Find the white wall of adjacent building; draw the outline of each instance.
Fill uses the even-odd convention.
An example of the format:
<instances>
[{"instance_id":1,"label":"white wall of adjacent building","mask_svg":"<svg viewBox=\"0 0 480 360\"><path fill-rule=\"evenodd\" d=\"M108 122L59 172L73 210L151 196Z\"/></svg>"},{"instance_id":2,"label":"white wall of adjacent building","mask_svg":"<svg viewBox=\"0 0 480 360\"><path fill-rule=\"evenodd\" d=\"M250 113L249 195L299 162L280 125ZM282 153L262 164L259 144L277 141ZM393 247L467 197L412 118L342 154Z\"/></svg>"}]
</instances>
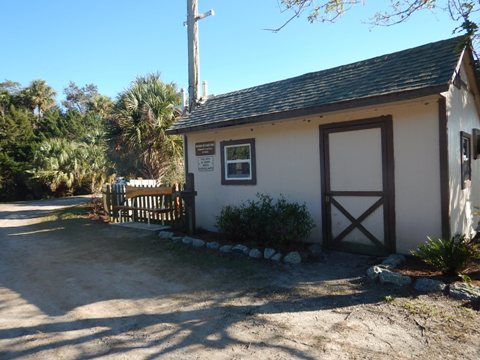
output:
<instances>
[{"instance_id":1,"label":"white wall of adjacent building","mask_svg":"<svg viewBox=\"0 0 480 360\"><path fill-rule=\"evenodd\" d=\"M472 152L471 167L471 181L466 182L462 190L461 177L461 155L460 132L463 131L471 135L474 128L480 129L480 121L477 109L476 110L473 94L468 90L470 87L464 64L460 68L460 77L467 86L451 86L449 92L445 94L447 102L448 134L449 172L450 202L450 224L452 234L473 234L478 222L478 213L480 206L479 190L480 188L480 158L474 161Z\"/></svg>"}]
</instances>

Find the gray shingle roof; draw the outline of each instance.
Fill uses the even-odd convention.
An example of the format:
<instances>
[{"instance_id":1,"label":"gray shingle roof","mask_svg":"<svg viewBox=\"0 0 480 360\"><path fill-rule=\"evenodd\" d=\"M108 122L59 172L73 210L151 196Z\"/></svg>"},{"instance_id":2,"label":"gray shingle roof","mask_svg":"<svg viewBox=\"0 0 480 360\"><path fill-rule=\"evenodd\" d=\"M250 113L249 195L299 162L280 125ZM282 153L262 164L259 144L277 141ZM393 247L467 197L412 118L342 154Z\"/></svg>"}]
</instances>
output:
<instances>
[{"instance_id":1,"label":"gray shingle roof","mask_svg":"<svg viewBox=\"0 0 480 360\"><path fill-rule=\"evenodd\" d=\"M437 93L447 90L458 62L461 49L461 37L456 37L342 66L306 74L300 76L211 97L203 104L197 106L193 112L185 115L169 129L169 133L183 133L208 128L214 128L240 124L245 124L329 111L342 108L351 108L376 103L386 102L398 99L400 94L405 98L410 98Z\"/></svg>"}]
</instances>

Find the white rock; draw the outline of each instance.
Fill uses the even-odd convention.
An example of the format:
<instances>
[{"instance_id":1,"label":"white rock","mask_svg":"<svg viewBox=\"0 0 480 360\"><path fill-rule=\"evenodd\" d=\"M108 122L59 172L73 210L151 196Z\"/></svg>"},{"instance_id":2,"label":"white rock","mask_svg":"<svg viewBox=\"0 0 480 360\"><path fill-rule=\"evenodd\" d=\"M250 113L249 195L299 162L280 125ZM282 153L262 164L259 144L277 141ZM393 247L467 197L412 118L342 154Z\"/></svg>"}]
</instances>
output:
<instances>
[{"instance_id":1,"label":"white rock","mask_svg":"<svg viewBox=\"0 0 480 360\"><path fill-rule=\"evenodd\" d=\"M206 245L207 248L215 250L219 249L220 245L218 242L212 241L214 242L208 242Z\"/></svg>"},{"instance_id":2,"label":"white rock","mask_svg":"<svg viewBox=\"0 0 480 360\"><path fill-rule=\"evenodd\" d=\"M191 244L192 246L196 248L200 248L204 246L205 246L205 241L204 241L200 239L193 238Z\"/></svg>"},{"instance_id":3,"label":"white rock","mask_svg":"<svg viewBox=\"0 0 480 360\"><path fill-rule=\"evenodd\" d=\"M233 252L240 253L246 255L248 255L249 251L250 251L248 247L242 244L237 244L230 250Z\"/></svg>"},{"instance_id":4,"label":"white rock","mask_svg":"<svg viewBox=\"0 0 480 360\"><path fill-rule=\"evenodd\" d=\"M264 251L264 258L267 259L271 259L272 257L276 252L276 250L271 248L265 248Z\"/></svg>"},{"instance_id":5,"label":"white rock","mask_svg":"<svg viewBox=\"0 0 480 360\"><path fill-rule=\"evenodd\" d=\"M220 252L225 253L230 253L233 247L232 245L224 245L219 248L219 250Z\"/></svg>"},{"instance_id":6,"label":"white rock","mask_svg":"<svg viewBox=\"0 0 480 360\"><path fill-rule=\"evenodd\" d=\"M281 253L275 253L270 259L270 260L275 261L277 262L281 260L283 256Z\"/></svg>"},{"instance_id":7,"label":"white rock","mask_svg":"<svg viewBox=\"0 0 480 360\"><path fill-rule=\"evenodd\" d=\"M381 273L384 271L388 271L388 270L380 266L376 265L375 266L371 266L369 269L368 268L366 273L368 281L376 281L378 278L380 273Z\"/></svg>"},{"instance_id":8,"label":"white rock","mask_svg":"<svg viewBox=\"0 0 480 360\"><path fill-rule=\"evenodd\" d=\"M382 271L379 275L379 277L380 283L385 284L392 284L398 286L406 286L411 284L412 280L409 276L405 276L401 274L395 272L387 271Z\"/></svg>"},{"instance_id":9,"label":"white rock","mask_svg":"<svg viewBox=\"0 0 480 360\"><path fill-rule=\"evenodd\" d=\"M249 253L249 256L252 258L258 259L262 257L262 252L260 250L256 249L251 249Z\"/></svg>"},{"instance_id":10,"label":"white rock","mask_svg":"<svg viewBox=\"0 0 480 360\"><path fill-rule=\"evenodd\" d=\"M300 264L302 260L299 252L294 251L289 253L283 258L283 262L290 264L297 265L295 264Z\"/></svg>"},{"instance_id":11,"label":"white rock","mask_svg":"<svg viewBox=\"0 0 480 360\"><path fill-rule=\"evenodd\" d=\"M437 292L441 292L445 289L446 285L446 284L441 281L427 278L420 278L415 281L414 285L414 289L417 291L425 293Z\"/></svg>"},{"instance_id":12,"label":"white rock","mask_svg":"<svg viewBox=\"0 0 480 360\"><path fill-rule=\"evenodd\" d=\"M191 244L193 239L187 236L186 236L182 239L182 243L189 245Z\"/></svg>"},{"instance_id":13,"label":"white rock","mask_svg":"<svg viewBox=\"0 0 480 360\"><path fill-rule=\"evenodd\" d=\"M473 301L476 300L480 300L480 287L459 282L449 285L449 295L454 298L462 300L469 300Z\"/></svg>"}]
</instances>

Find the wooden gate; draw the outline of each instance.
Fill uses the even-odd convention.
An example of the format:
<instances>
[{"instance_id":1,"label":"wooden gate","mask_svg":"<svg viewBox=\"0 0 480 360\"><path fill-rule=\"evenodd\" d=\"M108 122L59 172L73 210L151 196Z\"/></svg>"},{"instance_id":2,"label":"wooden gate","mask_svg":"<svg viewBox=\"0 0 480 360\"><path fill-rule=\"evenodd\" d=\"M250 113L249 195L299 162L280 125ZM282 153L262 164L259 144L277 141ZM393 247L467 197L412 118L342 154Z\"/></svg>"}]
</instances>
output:
<instances>
[{"instance_id":1,"label":"wooden gate","mask_svg":"<svg viewBox=\"0 0 480 360\"><path fill-rule=\"evenodd\" d=\"M320 126L320 137L322 194L323 234L326 246L331 249L373 254L383 254L395 251L395 234L393 158L393 137L392 120L390 116L330 124Z\"/></svg>"},{"instance_id":2,"label":"wooden gate","mask_svg":"<svg viewBox=\"0 0 480 360\"><path fill-rule=\"evenodd\" d=\"M196 228L195 207L195 197L197 193L195 189L194 176L192 173L187 173L186 182L183 187L179 185L157 186L155 182L145 185L145 181L133 181L128 184L120 184L104 185L102 190L103 200L103 206L109 217L110 222L114 223L131 222L138 222L167 225L179 229L183 228L187 229L190 234L193 234Z\"/></svg>"}]
</instances>

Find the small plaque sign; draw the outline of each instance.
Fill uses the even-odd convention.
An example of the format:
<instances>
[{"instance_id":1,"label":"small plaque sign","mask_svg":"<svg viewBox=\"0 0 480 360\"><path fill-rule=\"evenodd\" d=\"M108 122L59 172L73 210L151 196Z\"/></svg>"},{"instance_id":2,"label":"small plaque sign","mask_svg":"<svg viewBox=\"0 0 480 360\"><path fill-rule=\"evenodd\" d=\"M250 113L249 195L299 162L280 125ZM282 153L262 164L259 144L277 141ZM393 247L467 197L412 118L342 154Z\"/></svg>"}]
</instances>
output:
<instances>
[{"instance_id":1,"label":"small plaque sign","mask_svg":"<svg viewBox=\"0 0 480 360\"><path fill-rule=\"evenodd\" d=\"M208 141L210 142L205 142L195 143L195 152L196 156L214 155L215 153L215 141Z\"/></svg>"},{"instance_id":2,"label":"small plaque sign","mask_svg":"<svg viewBox=\"0 0 480 360\"><path fill-rule=\"evenodd\" d=\"M212 156L201 156L199 157L198 158L198 170L204 172L209 171L213 171L214 169L214 157Z\"/></svg>"}]
</instances>

